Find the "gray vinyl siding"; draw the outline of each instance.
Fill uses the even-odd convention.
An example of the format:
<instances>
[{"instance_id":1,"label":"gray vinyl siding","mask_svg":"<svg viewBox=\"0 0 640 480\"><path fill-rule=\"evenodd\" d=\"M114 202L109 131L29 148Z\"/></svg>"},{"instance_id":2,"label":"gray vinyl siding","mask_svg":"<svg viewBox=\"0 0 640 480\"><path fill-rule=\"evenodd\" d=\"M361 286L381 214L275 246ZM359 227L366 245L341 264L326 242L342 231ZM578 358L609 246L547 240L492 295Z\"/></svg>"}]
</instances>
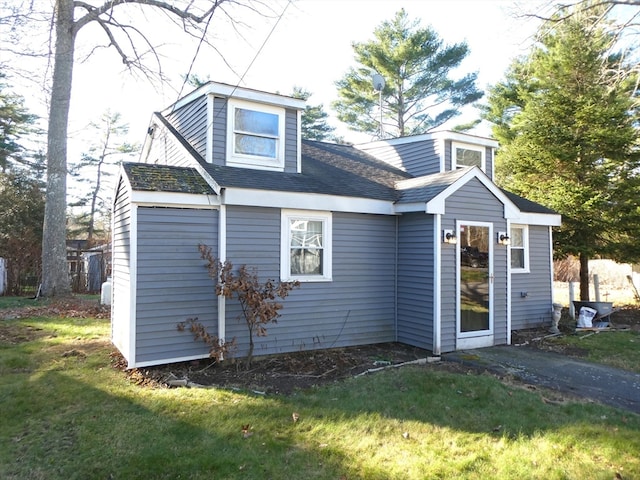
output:
<instances>
[{"instance_id":1,"label":"gray vinyl siding","mask_svg":"<svg viewBox=\"0 0 640 480\"><path fill-rule=\"evenodd\" d=\"M130 193L124 186L124 181L120 179L114 202L113 215L113 226L112 239L113 243L112 258L112 295L113 301L111 315L112 341L124 354L128 356L130 334L132 321L129 307L131 299L131 216Z\"/></svg>"},{"instance_id":2,"label":"gray vinyl siding","mask_svg":"<svg viewBox=\"0 0 640 480\"><path fill-rule=\"evenodd\" d=\"M416 177L440 172L440 148L441 142L430 140L426 140L394 145L385 145L373 148L366 148L365 151L379 159L395 167L405 171Z\"/></svg>"},{"instance_id":3,"label":"gray vinyl siding","mask_svg":"<svg viewBox=\"0 0 640 480\"><path fill-rule=\"evenodd\" d=\"M493 238L489 240L493 243L494 283L493 287L494 342L496 344L507 344L507 282L506 247L500 246L494 240L498 231L506 231L506 221L504 217L504 206L479 180L473 179L450 196L446 201L445 214L442 220L442 229L455 229L457 221L471 221L493 223ZM443 254L441 267L442 271L441 302L442 315L441 330L442 352L452 351L456 349L456 321L455 316L457 309L456 303L457 281L455 277L456 265L455 250L448 245L442 245Z\"/></svg>"},{"instance_id":4,"label":"gray vinyl siding","mask_svg":"<svg viewBox=\"0 0 640 480\"><path fill-rule=\"evenodd\" d=\"M511 324L512 330L538 327L542 325L548 326L551 321L551 306L552 290L549 227L545 226L528 226L529 240L529 257L530 273L511 273L512 289L511 295L512 301L512 313ZM526 293L526 297L522 294Z\"/></svg>"},{"instance_id":5,"label":"gray vinyl siding","mask_svg":"<svg viewBox=\"0 0 640 480\"><path fill-rule=\"evenodd\" d=\"M161 165L168 165L180 167L194 167L195 161L192 156L188 153L183 145L171 134L167 130L164 126L157 125L154 134L154 138L150 150L147 155L146 159L142 159L145 163Z\"/></svg>"},{"instance_id":6,"label":"gray vinyl siding","mask_svg":"<svg viewBox=\"0 0 640 480\"><path fill-rule=\"evenodd\" d=\"M334 213L332 219L333 243L333 280L329 282L304 282L285 299L279 322L267 326L267 336L255 338L255 355L395 341L394 294L395 218L386 216ZM240 207L227 207L227 258L237 266L244 264L257 267L260 278L280 279L280 233L281 215L279 209ZM246 354L248 343L245 323L237 317L241 314L236 300L226 304L227 340L236 337L238 344L237 356Z\"/></svg>"},{"instance_id":7,"label":"gray vinyl siding","mask_svg":"<svg viewBox=\"0 0 640 480\"><path fill-rule=\"evenodd\" d=\"M139 207L138 212L137 244L136 363L154 362L161 363L174 359L207 354L207 347L201 342L194 342L191 333L177 331L177 323L196 316L199 322L203 323L211 334L217 334L217 303L213 283L208 275L198 251L198 243L206 243L217 253L217 236L218 214L217 210Z\"/></svg>"},{"instance_id":8,"label":"gray vinyl siding","mask_svg":"<svg viewBox=\"0 0 640 480\"><path fill-rule=\"evenodd\" d=\"M434 340L433 335L434 320L433 316L434 286L434 247L433 242L434 216L422 213L403 214L398 220L398 284L397 289L398 309L398 341L404 343L433 351Z\"/></svg>"},{"instance_id":9,"label":"gray vinyl siding","mask_svg":"<svg viewBox=\"0 0 640 480\"><path fill-rule=\"evenodd\" d=\"M175 111L167 115L166 117L173 126L203 158L206 158L207 136L206 132L208 123L207 118L207 97L203 96L195 100Z\"/></svg>"},{"instance_id":10,"label":"gray vinyl siding","mask_svg":"<svg viewBox=\"0 0 640 480\"><path fill-rule=\"evenodd\" d=\"M226 160L227 118L227 102L225 98L214 97L214 108L213 131L213 164L218 165L225 165Z\"/></svg>"},{"instance_id":11,"label":"gray vinyl siding","mask_svg":"<svg viewBox=\"0 0 640 480\"><path fill-rule=\"evenodd\" d=\"M298 143L297 128L298 118L296 110L286 110L285 115L285 163L284 172L295 173L297 172L297 161Z\"/></svg>"}]
</instances>

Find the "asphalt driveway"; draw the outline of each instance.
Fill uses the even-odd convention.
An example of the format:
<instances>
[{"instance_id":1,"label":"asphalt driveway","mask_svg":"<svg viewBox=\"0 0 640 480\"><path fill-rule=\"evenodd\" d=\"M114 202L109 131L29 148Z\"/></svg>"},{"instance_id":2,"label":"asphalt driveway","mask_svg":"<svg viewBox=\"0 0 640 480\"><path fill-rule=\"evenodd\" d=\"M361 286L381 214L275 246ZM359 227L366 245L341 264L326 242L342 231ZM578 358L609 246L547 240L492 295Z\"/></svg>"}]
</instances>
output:
<instances>
[{"instance_id":1,"label":"asphalt driveway","mask_svg":"<svg viewBox=\"0 0 640 480\"><path fill-rule=\"evenodd\" d=\"M444 354L441 359L478 368L482 368L494 373L511 375L528 384L538 385L562 392L567 393L640 414L640 374L564 356L559 354L526 347L504 346L461 351Z\"/></svg>"}]
</instances>

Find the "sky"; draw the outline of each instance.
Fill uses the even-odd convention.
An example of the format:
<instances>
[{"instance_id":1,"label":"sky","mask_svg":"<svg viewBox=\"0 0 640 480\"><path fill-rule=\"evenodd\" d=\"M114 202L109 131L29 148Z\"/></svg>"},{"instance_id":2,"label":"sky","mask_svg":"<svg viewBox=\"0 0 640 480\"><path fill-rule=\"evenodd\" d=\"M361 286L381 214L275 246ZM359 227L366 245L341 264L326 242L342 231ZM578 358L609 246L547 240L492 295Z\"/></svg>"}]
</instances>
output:
<instances>
[{"instance_id":1,"label":"sky","mask_svg":"<svg viewBox=\"0 0 640 480\"><path fill-rule=\"evenodd\" d=\"M170 82L155 87L123 70L123 64L113 49L94 49L97 37L104 42L104 35L96 27L80 30L76 47L78 60L75 65L69 131L69 164L77 162L94 135L86 126L108 110L120 113L123 121L129 125L129 141L142 143L153 112L163 110L194 88L183 84L183 75L190 70L201 78L274 93L289 94L296 85L312 93L309 105L321 105L332 116L330 105L337 97L336 83L355 63L352 43L373 40L373 30L384 21L392 19L397 11L404 7L411 19L419 20L422 27L432 26L446 45L466 41L471 51L454 76L478 72L478 88L483 90L501 80L512 59L527 52L539 22L522 14L540 10L549 0L294 0L266 0L274 12L268 16L253 14L246 9L230 10L230 15L241 22L232 27L226 15L215 15L208 31L214 34L217 53L203 47L197 56L197 42L186 40L179 30L172 28L160 17L137 12L139 29L149 32L154 42L161 45L163 70ZM44 94L36 95L31 86L26 97L29 110L46 118ZM346 141L361 142L372 138L353 132L332 117L329 122ZM477 109L468 106L455 124L478 118Z\"/></svg>"},{"instance_id":2,"label":"sky","mask_svg":"<svg viewBox=\"0 0 640 480\"><path fill-rule=\"evenodd\" d=\"M526 52L538 23L533 18L515 18L518 2L499 0L300 0L292 2L282 0L269 2L275 12L273 18L251 15L245 10L237 12L249 26L238 26L241 37L228 24L222 16L215 18L210 30L216 35L216 45L221 55L202 50L191 71L200 77L259 90L289 94L297 85L313 93L309 105L323 104L327 112L331 114L330 103L337 99L335 84L355 62L351 43L372 40L375 27L385 20L390 20L399 9L404 8L412 19L419 19L422 26L430 25L447 44L467 42L471 52L461 66L459 75L478 71L478 86L482 89L499 81L513 58ZM161 40L165 45L164 69L171 78L171 84L155 90L144 81L135 81L122 67L113 51L104 51L89 61L75 66L71 132L83 132L88 121L94 120L107 108L121 113L124 120L129 123L132 138L142 141L152 112L162 110L193 88L183 85L181 75L187 72L196 51L196 44L179 42L185 38L178 34ZM347 140L363 141L333 118L332 123ZM91 36L96 32L81 32L79 50L91 44ZM466 115L476 117L478 112L468 108ZM536 2L520 2L532 6Z\"/></svg>"}]
</instances>

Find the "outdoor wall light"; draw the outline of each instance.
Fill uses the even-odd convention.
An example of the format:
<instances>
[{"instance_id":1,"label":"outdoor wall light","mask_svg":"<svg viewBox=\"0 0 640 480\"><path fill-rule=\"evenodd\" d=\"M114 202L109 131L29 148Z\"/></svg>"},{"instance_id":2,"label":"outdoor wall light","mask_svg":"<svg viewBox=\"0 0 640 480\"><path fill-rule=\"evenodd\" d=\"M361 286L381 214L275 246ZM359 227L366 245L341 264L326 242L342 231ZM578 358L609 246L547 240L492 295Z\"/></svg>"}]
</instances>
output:
<instances>
[{"instance_id":1,"label":"outdoor wall light","mask_svg":"<svg viewBox=\"0 0 640 480\"><path fill-rule=\"evenodd\" d=\"M498 232L497 237L498 244L502 245L507 246L510 244L510 238L506 232Z\"/></svg>"},{"instance_id":2,"label":"outdoor wall light","mask_svg":"<svg viewBox=\"0 0 640 480\"><path fill-rule=\"evenodd\" d=\"M453 230L443 230L443 242L445 243L452 244L456 244L457 242L457 238L454 233Z\"/></svg>"}]
</instances>

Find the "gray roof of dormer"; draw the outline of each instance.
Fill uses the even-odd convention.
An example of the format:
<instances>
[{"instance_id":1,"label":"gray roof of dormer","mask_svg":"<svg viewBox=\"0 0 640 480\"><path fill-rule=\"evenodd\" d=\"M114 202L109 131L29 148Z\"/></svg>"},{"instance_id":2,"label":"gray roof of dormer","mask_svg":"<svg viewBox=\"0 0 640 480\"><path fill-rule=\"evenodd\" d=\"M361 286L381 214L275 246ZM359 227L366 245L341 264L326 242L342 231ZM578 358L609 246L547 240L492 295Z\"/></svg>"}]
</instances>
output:
<instances>
[{"instance_id":1,"label":"gray roof of dormer","mask_svg":"<svg viewBox=\"0 0 640 480\"><path fill-rule=\"evenodd\" d=\"M397 188L401 195L398 203L428 202L454 183L465 174L474 167L467 167L451 171L414 178L398 182Z\"/></svg>"}]
</instances>

